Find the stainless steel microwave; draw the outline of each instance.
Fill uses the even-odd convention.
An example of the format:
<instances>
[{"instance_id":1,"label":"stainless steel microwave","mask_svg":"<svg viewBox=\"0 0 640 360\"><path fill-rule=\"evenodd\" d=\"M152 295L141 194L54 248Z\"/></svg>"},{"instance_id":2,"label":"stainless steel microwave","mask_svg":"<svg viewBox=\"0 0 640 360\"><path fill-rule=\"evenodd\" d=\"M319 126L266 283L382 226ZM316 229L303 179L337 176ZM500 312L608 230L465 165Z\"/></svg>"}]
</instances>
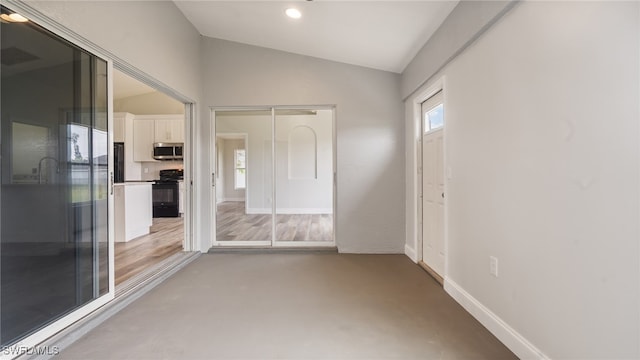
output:
<instances>
[{"instance_id":1,"label":"stainless steel microwave","mask_svg":"<svg viewBox=\"0 0 640 360\"><path fill-rule=\"evenodd\" d=\"M153 158L157 160L183 160L183 143L154 143L153 154Z\"/></svg>"}]
</instances>

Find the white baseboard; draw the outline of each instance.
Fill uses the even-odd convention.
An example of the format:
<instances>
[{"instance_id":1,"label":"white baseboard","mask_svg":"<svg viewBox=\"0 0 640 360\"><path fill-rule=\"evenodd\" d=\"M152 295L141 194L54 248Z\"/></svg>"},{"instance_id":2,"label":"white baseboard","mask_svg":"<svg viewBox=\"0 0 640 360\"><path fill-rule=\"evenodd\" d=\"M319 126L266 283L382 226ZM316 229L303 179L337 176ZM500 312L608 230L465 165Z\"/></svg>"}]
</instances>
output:
<instances>
[{"instance_id":1,"label":"white baseboard","mask_svg":"<svg viewBox=\"0 0 640 360\"><path fill-rule=\"evenodd\" d=\"M418 259L416 250L408 245L409 244L406 244L404 249L405 251L405 255L406 255L415 263L417 263L419 259Z\"/></svg>"},{"instance_id":2,"label":"white baseboard","mask_svg":"<svg viewBox=\"0 0 640 360\"><path fill-rule=\"evenodd\" d=\"M246 208L246 214L271 214L271 209L259 208Z\"/></svg>"},{"instance_id":3,"label":"white baseboard","mask_svg":"<svg viewBox=\"0 0 640 360\"><path fill-rule=\"evenodd\" d=\"M334 211L333 210L332 208L285 208L281 209L278 209L277 212L279 214L330 214Z\"/></svg>"},{"instance_id":4,"label":"white baseboard","mask_svg":"<svg viewBox=\"0 0 640 360\"><path fill-rule=\"evenodd\" d=\"M330 214L334 211L330 208L284 208L277 210L277 214ZM271 214L273 209L268 208L247 208L246 213L249 214Z\"/></svg>"},{"instance_id":5,"label":"white baseboard","mask_svg":"<svg viewBox=\"0 0 640 360\"><path fill-rule=\"evenodd\" d=\"M445 277L444 284L445 291L451 296L466 310L484 326L517 356L521 359L531 359L550 360L546 355L500 318L467 292L461 287L449 278Z\"/></svg>"},{"instance_id":6,"label":"white baseboard","mask_svg":"<svg viewBox=\"0 0 640 360\"><path fill-rule=\"evenodd\" d=\"M244 202L245 200L244 196L239 198L225 198L221 200L224 202Z\"/></svg>"}]
</instances>

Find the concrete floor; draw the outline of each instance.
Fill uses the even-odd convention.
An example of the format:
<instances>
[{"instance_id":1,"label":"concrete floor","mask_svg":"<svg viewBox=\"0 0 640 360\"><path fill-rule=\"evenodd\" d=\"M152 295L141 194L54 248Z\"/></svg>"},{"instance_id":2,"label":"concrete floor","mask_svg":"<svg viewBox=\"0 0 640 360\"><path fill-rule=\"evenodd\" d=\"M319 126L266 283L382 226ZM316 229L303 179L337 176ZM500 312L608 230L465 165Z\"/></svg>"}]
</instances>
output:
<instances>
[{"instance_id":1,"label":"concrete floor","mask_svg":"<svg viewBox=\"0 0 640 360\"><path fill-rule=\"evenodd\" d=\"M56 359L516 359L513 354L444 292L442 288L422 270L404 255L350 255L323 253L259 254L223 253L204 255L91 332L60 354Z\"/></svg>"}]
</instances>

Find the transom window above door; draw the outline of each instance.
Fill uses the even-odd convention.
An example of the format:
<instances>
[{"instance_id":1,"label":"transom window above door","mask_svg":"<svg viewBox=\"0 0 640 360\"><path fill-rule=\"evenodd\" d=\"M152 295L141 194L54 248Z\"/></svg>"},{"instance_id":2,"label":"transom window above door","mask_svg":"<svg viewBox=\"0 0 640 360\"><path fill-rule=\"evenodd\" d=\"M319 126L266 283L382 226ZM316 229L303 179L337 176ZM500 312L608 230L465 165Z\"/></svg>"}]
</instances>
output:
<instances>
[{"instance_id":1,"label":"transom window above door","mask_svg":"<svg viewBox=\"0 0 640 360\"><path fill-rule=\"evenodd\" d=\"M436 130L442 128L444 125L444 117L443 94L442 89L435 94L430 97L425 101L421 104L423 123L423 132L427 132Z\"/></svg>"},{"instance_id":2,"label":"transom window above door","mask_svg":"<svg viewBox=\"0 0 640 360\"><path fill-rule=\"evenodd\" d=\"M425 114L425 128L428 131L435 130L443 127L444 123L443 108L443 104L440 104Z\"/></svg>"}]
</instances>

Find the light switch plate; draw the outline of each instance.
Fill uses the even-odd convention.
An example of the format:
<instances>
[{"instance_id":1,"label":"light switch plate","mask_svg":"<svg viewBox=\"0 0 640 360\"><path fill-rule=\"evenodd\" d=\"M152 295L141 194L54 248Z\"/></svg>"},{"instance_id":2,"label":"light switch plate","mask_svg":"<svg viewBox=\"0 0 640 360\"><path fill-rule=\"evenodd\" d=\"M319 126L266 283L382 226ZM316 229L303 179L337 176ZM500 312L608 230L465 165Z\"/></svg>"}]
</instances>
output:
<instances>
[{"instance_id":1,"label":"light switch plate","mask_svg":"<svg viewBox=\"0 0 640 360\"><path fill-rule=\"evenodd\" d=\"M490 256L490 274L494 276L494 277L498 277L498 260L496 257L492 256Z\"/></svg>"}]
</instances>

